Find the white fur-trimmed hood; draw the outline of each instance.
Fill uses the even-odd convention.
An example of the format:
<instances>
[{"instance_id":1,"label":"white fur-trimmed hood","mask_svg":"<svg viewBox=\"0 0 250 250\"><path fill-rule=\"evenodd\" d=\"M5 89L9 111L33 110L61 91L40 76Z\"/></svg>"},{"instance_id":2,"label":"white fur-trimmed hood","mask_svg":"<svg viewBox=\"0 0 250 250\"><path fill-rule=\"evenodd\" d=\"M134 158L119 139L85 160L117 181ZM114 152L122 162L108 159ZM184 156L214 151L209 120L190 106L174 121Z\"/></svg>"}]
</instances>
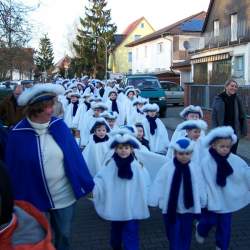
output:
<instances>
[{"instance_id":1,"label":"white fur-trimmed hood","mask_svg":"<svg viewBox=\"0 0 250 250\"><path fill-rule=\"evenodd\" d=\"M207 130L207 126L208 127L206 122L202 120L187 120L189 121L185 121L181 123L177 126L177 130L182 130L190 128L198 128L204 131Z\"/></svg>"},{"instance_id":2,"label":"white fur-trimmed hood","mask_svg":"<svg viewBox=\"0 0 250 250\"><path fill-rule=\"evenodd\" d=\"M222 127L218 127L212 130L202 139L202 143L205 147L209 147L211 145L214 140L219 139L227 138L231 138L233 144L235 144L237 141L237 137L234 132L231 126L220 126Z\"/></svg>"},{"instance_id":3,"label":"white fur-trimmed hood","mask_svg":"<svg viewBox=\"0 0 250 250\"><path fill-rule=\"evenodd\" d=\"M42 84L36 84L30 88L27 89L22 92L18 99L18 105L23 106L27 105L33 98L40 94L45 93L53 93L56 95L63 95L65 91L64 87L58 84L46 83Z\"/></svg>"},{"instance_id":4,"label":"white fur-trimmed hood","mask_svg":"<svg viewBox=\"0 0 250 250\"><path fill-rule=\"evenodd\" d=\"M181 138L179 138L175 141L170 143L169 147L178 152L192 152L194 148L194 142L191 140L185 137Z\"/></svg>"},{"instance_id":5,"label":"white fur-trimmed hood","mask_svg":"<svg viewBox=\"0 0 250 250\"><path fill-rule=\"evenodd\" d=\"M145 105L143 109L143 112L154 111L159 112L159 106L155 103L151 104L149 103Z\"/></svg>"},{"instance_id":6,"label":"white fur-trimmed hood","mask_svg":"<svg viewBox=\"0 0 250 250\"><path fill-rule=\"evenodd\" d=\"M190 105L186 107L180 112L180 116L183 118L185 118L186 114L189 113L198 113L202 119L203 117L203 112L200 106L198 106Z\"/></svg>"}]
</instances>

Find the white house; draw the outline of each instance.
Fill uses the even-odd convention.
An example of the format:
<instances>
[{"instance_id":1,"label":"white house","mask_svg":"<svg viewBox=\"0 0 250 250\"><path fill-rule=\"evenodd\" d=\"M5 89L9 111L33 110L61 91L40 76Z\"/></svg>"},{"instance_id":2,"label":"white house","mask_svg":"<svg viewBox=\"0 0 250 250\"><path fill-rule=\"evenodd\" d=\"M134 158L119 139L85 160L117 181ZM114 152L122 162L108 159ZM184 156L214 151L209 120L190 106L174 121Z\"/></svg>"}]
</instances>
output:
<instances>
[{"instance_id":1,"label":"white house","mask_svg":"<svg viewBox=\"0 0 250 250\"><path fill-rule=\"evenodd\" d=\"M148 35L141 38L126 45L128 47L132 47L132 73L153 73L157 75L166 72L172 72L172 68L175 63L179 63L184 61L189 58L188 49L193 46L197 47L197 43L199 43L200 39L200 34L202 29L206 14L206 12L200 12L200 13L193 15ZM185 79L190 77L190 70L189 75L184 77Z\"/></svg>"}]
</instances>

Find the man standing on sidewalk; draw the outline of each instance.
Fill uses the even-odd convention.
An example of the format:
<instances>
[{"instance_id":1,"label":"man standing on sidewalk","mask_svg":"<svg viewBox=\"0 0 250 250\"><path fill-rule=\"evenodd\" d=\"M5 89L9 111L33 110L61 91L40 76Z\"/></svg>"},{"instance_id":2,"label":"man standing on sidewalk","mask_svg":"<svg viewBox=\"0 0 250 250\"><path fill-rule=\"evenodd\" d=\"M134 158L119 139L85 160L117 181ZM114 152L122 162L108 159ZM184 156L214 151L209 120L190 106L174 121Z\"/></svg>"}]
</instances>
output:
<instances>
[{"instance_id":1,"label":"man standing on sidewalk","mask_svg":"<svg viewBox=\"0 0 250 250\"><path fill-rule=\"evenodd\" d=\"M16 85L12 93L4 98L0 105L0 119L4 125L9 127L14 125L24 117L23 112L23 108L18 106L17 101L17 100L19 96L23 91L23 87L20 85Z\"/></svg>"}]
</instances>

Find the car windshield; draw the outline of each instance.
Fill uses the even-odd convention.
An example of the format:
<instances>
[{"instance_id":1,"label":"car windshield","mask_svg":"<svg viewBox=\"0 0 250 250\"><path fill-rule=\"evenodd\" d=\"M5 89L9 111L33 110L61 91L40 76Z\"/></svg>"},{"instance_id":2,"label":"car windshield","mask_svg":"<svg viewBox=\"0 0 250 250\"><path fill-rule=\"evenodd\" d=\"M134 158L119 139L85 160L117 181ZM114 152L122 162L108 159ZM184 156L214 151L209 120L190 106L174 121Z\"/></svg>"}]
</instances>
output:
<instances>
[{"instance_id":1,"label":"car windshield","mask_svg":"<svg viewBox=\"0 0 250 250\"><path fill-rule=\"evenodd\" d=\"M146 89L156 89L160 88L160 85L157 79L153 78L129 78L127 82L128 85L132 85L136 88L141 89L139 90Z\"/></svg>"}]
</instances>

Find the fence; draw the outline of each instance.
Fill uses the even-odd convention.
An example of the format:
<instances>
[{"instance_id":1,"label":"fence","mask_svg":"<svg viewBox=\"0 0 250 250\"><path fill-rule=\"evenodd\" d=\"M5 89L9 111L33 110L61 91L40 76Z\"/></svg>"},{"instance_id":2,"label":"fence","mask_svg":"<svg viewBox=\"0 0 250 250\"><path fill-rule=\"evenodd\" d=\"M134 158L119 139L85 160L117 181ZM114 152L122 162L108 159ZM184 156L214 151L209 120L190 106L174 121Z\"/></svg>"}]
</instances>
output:
<instances>
[{"instance_id":1,"label":"fence","mask_svg":"<svg viewBox=\"0 0 250 250\"><path fill-rule=\"evenodd\" d=\"M211 110L212 106L214 97L219 93L223 91L224 87L223 85L188 85L190 86L189 97L189 103L194 105L198 105L205 109ZM250 85L243 85L245 86L240 86L238 90L238 95L239 95L244 106L248 117L250 117Z\"/></svg>"}]
</instances>

